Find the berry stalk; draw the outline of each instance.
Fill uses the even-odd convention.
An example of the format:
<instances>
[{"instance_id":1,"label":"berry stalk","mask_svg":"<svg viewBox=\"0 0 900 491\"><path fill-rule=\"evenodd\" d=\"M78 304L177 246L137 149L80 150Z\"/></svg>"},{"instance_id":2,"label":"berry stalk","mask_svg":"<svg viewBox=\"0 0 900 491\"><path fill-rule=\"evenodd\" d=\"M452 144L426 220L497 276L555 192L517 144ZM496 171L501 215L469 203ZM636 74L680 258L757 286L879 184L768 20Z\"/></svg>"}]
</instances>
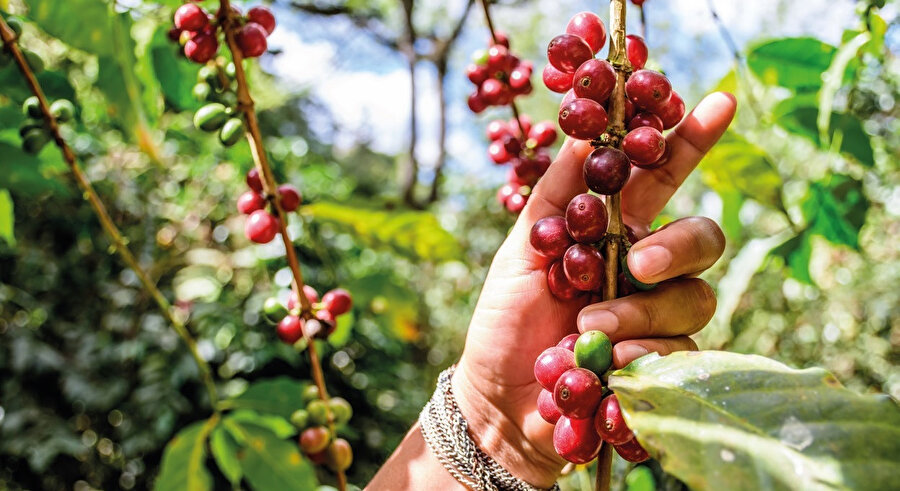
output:
<instances>
[{"instance_id":1,"label":"berry stalk","mask_svg":"<svg viewBox=\"0 0 900 491\"><path fill-rule=\"evenodd\" d=\"M17 35L0 16L0 37L3 43L3 49L9 50L33 95L38 99L41 112L46 123L47 127L83 194L84 199L91 205L104 231L111 241L115 250L126 265L133 270L144 287L149 293L168 321L189 350L196 364L214 411L214 417L220 412L218 395L209 365L200 355L195 341L189 332L184 322L174 313L171 305L146 272L139 264L127 245L127 240L112 220L102 200L88 179L78 165L76 156L60 133L59 125L51 110L41 87L34 75L17 43Z\"/></svg>"}]
</instances>

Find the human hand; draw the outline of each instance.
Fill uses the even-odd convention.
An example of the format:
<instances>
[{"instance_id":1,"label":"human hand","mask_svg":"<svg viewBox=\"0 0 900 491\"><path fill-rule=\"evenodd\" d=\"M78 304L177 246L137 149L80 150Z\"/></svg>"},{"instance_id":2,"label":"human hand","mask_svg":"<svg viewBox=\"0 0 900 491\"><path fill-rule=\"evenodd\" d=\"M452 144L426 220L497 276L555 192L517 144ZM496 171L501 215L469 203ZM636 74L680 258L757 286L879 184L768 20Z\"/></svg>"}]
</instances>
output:
<instances>
[{"instance_id":1,"label":"human hand","mask_svg":"<svg viewBox=\"0 0 900 491\"><path fill-rule=\"evenodd\" d=\"M666 138L672 155L666 166L652 170L634 168L621 196L624 221L642 238L628 253L628 267L640 282L662 282L657 288L619 299L588 305L589 297L561 302L548 291L546 276L550 260L537 254L529 241L530 229L539 218L563 214L571 197L587 191L582 175L582 163L592 149L587 141L567 140L555 161L535 189L510 234L495 256L469 327L465 349L453 379L453 391L478 446L517 477L537 486L551 486L565 462L555 453L552 442L553 426L545 422L537 412L536 400L541 388L533 376L533 363L540 353L571 332L603 329L612 339L614 366L620 367L651 351L664 355L676 350L698 349L688 336L700 330L713 315L716 303L713 291L704 281L692 278L716 262L724 250L724 238L718 226L710 219L695 217L678 220L648 236L650 224L700 160L725 131L734 116L736 101L729 93L715 93L706 97Z\"/></svg>"}]
</instances>

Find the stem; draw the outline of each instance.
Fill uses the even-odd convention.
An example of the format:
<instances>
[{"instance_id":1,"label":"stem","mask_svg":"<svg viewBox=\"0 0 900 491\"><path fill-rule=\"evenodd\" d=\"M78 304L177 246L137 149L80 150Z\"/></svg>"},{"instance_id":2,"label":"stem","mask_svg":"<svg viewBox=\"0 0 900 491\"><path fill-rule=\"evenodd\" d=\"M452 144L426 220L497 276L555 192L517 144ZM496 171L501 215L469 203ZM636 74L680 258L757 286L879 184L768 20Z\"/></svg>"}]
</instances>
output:
<instances>
[{"instance_id":1,"label":"stem","mask_svg":"<svg viewBox=\"0 0 900 491\"><path fill-rule=\"evenodd\" d=\"M489 0L480 0L481 5L482 5L487 26L490 32L492 41L496 44L499 44L493 21L489 9ZM514 98L512 98L509 103L520 132L522 136L521 140L523 144L527 138L527 134L521 121L519 114L520 114L515 102Z\"/></svg>"},{"instance_id":2,"label":"stem","mask_svg":"<svg viewBox=\"0 0 900 491\"><path fill-rule=\"evenodd\" d=\"M722 20L719 16L712 0L707 1L708 8L712 17L720 32L721 36L731 52L737 64L741 66L743 58L739 48Z\"/></svg>"},{"instance_id":3,"label":"stem","mask_svg":"<svg viewBox=\"0 0 900 491\"><path fill-rule=\"evenodd\" d=\"M640 28L641 36L647 43L647 20L645 10L643 5L639 6L640 20Z\"/></svg>"},{"instance_id":4,"label":"stem","mask_svg":"<svg viewBox=\"0 0 900 491\"><path fill-rule=\"evenodd\" d=\"M607 491L611 489L611 480L612 474L611 469L613 453L613 446L607 442L604 441L597 459L598 465L598 469L596 481L596 489ZM606 472L601 472L602 469Z\"/></svg>"},{"instance_id":5,"label":"stem","mask_svg":"<svg viewBox=\"0 0 900 491\"><path fill-rule=\"evenodd\" d=\"M261 178L264 192L276 213L279 220L280 233L285 247L287 260L293 276L292 288L300 304L302 317L306 320L313 319L312 305L303 292L304 281L295 249L287 230L287 215L282 206L273 172L267 158L253 100L250 94L243 65L243 55L236 41L236 32L240 29L241 25L231 8L229 0L220 0L219 20L222 26L235 68L235 76L237 83L238 108L244 116L247 130L246 132L255 166ZM327 402L329 398L314 340L305 332L307 351L311 367L311 374L319 392L320 399ZM346 491L346 478L343 470L337 473L339 490ZM330 431L334 434L334 418L329 407L329 421Z\"/></svg>"},{"instance_id":6,"label":"stem","mask_svg":"<svg viewBox=\"0 0 900 491\"><path fill-rule=\"evenodd\" d=\"M134 256L127 245L127 241L113 221L100 197L88 179L77 164L77 157L61 135L58 123L50 111L48 102L39 84L17 44L17 39L15 34L2 17L0 17L0 38L3 42L3 47L13 56L33 95L38 98L46 125L83 194L84 199L89 203L99 220L102 228L111 241L115 250L126 265L133 270L144 287L149 293L164 315L189 350L197 366L215 415L220 412L218 395L209 365L200 355L195 341L186 327L185 323L176 316L171 305Z\"/></svg>"}]
</instances>

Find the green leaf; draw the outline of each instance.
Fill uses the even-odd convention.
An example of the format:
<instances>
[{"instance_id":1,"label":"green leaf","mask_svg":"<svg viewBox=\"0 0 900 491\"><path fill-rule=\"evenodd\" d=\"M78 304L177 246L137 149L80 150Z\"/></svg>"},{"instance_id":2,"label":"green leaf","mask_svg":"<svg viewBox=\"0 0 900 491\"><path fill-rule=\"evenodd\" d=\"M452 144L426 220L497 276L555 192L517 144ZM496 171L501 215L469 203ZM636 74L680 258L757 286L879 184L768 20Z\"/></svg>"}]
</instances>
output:
<instances>
[{"instance_id":1,"label":"green leaf","mask_svg":"<svg viewBox=\"0 0 900 491\"><path fill-rule=\"evenodd\" d=\"M357 240L364 242L369 247L389 250L414 259L437 261L461 260L462 256L461 247L453 236L439 225L436 216L429 212L421 211L375 209L359 204L343 204L323 202L302 207L302 213L309 215L318 220L324 221L353 234Z\"/></svg>"},{"instance_id":2,"label":"green leaf","mask_svg":"<svg viewBox=\"0 0 900 491\"><path fill-rule=\"evenodd\" d=\"M816 89L822 85L822 75L828 68L834 55L836 48L811 37L779 39L763 43L749 50L747 57L747 63L752 72L766 84L777 85L795 90L802 89Z\"/></svg>"},{"instance_id":3,"label":"green leaf","mask_svg":"<svg viewBox=\"0 0 900 491\"><path fill-rule=\"evenodd\" d=\"M820 138L818 122L818 105L813 94L798 94L797 96L786 99L778 103L773 111L773 116L776 122L789 132L808 139L823 150L829 150L832 146ZM869 136L864 130L860 120L849 114L832 112L828 126L830 142L838 142L834 145L841 153L849 155L866 167L874 166L874 154Z\"/></svg>"},{"instance_id":4,"label":"green leaf","mask_svg":"<svg viewBox=\"0 0 900 491\"><path fill-rule=\"evenodd\" d=\"M29 0L30 8L29 17L34 20L39 27L51 35L71 46L87 52L99 55L112 55L119 46L113 43L112 31L110 25L110 17L106 2L94 0L67 0L63 3L56 0ZM90 19L90 22L80 22L76 19Z\"/></svg>"},{"instance_id":5,"label":"green leaf","mask_svg":"<svg viewBox=\"0 0 900 491\"><path fill-rule=\"evenodd\" d=\"M68 168L63 162L58 149L52 144L48 144L38 156L28 154L21 150L18 134L12 137L17 141L14 145L0 139L0 167L0 187L8 189L14 189L19 193L30 195L38 195L42 193L51 192L64 196L71 196L71 190L58 177L67 172Z\"/></svg>"},{"instance_id":6,"label":"green leaf","mask_svg":"<svg viewBox=\"0 0 900 491\"><path fill-rule=\"evenodd\" d=\"M829 141L829 128L831 119L828 115L832 114L834 98L843 81L843 75L851 62L855 60L860 49L871 40L871 34L866 30L840 46L835 55L831 64L823 76L825 82L819 93L819 100L817 124L820 138L827 142Z\"/></svg>"},{"instance_id":7,"label":"green leaf","mask_svg":"<svg viewBox=\"0 0 900 491\"><path fill-rule=\"evenodd\" d=\"M208 420L195 423L181 430L167 445L163 454L160 473L153 486L156 491L181 490L198 491L212 489L212 478L205 466L207 456L206 451L206 441L210 433L216 427L217 417Z\"/></svg>"},{"instance_id":8,"label":"green leaf","mask_svg":"<svg viewBox=\"0 0 900 491\"><path fill-rule=\"evenodd\" d=\"M226 402L227 406L236 409L250 409L265 414L273 414L288 419L295 410L304 407L301 396L303 390L308 383L292 379L288 377L279 377L277 378L258 381L250 385L247 390L238 396Z\"/></svg>"},{"instance_id":9,"label":"green leaf","mask_svg":"<svg viewBox=\"0 0 900 491\"><path fill-rule=\"evenodd\" d=\"M813 284L809 266L812 253L812 236L806 231L803 233L791 239L773 251L774 254L783 257L791 277L801 282L808 284Z\"/></svg>"},{"instance_id":10,"label":"green leaf","mask_svg":"<svg viewBox=\"0 0 900 491\"><path fill-rule=\"evenodd\" d=\"M652 472L647 466L637 466L629 472L625 479L625 483L627 487L627 491L656 491L656 483Z\"/></svg>"},{"instance_id":11,"label":"green leaf","mask_svg":"<svg viewBox=\"0 0 900 491\"><path fill-rule=\"evenodd\" d=\"M743 225L740 220L739 214L744 202L744 197L740 192L729 190L722 190L719 194L722 201L722 215L721 224L727 239L736 240L740 238L744 230Z\"/></svg>"},{"instance_id":12,"label":"green leaf","mask_svg":"<svg viewBox=\"0 0 900 491\"><path fill-rule=\"evenodd\" d=\"M283 440L266 428L249 423L232 421L227 422L228 430L241 434L239 440L245 444L237 456L245 478L254 490L296 490L303 491L313 489L318 485L311 463L301 455L295 442Z\"/></svg>"},{"instance_id":13,"label":"green leaf","mask_svg":"<svg viewBox=\"0 0 900 491\"><path fill-rule=\"evenodd\" d=\"M219 469L222 473L235 487L240 483L243 473L237 456L240 448L233 438L223 427L219 426L211 433L210 442L210 449Z\"/></svg>"},{"instance_id":14,"label":"green leaf","mask_svg":"<svg viewBox=\"0 0 900 491\"><path fill-rule=\"evenodd\" d=\"M860 395L842 387L833 375L819 368L796 370L764 357L713 351L676 353L663 357L652 353L611 374L609 384L619 398L627 423L635 432L641 443L660 463L665 471L673 474L693 489L720 489L743 490L774 489L816 490L821 489L887 489L896 487L897 463L900 459L900 408L887 396Z\"/></svg>"},{"instance_id":15,"label":"green leaf","mask_svg":"<svg viewBox=\"0 0 900 491\"><path fill-rule=\"evenodd\" d=\"M745 197L783 211L784 207L781 197L783 182L770 158L764 150L733 131L727 131L702 161L700 168L704 183L723 196L736 191Z\"/></svg>"},{"instance_id":16,"label":"green leaf","mask_svg":"<svg viewBox=\"0 0 900 491\"><path fill-rule=\"evenodd\" d=\"M856 250L860 249L858 237L860 230L864 224L869 202L863 192L862 183L842 174L833 174L822 181L811 183L809 191L801 207L808 224L810 233L820 235L835 244L846 245Z\"/></svg>"},{"instance_id":17,"label":"green leaf","mask_svg":"<svg viewBox=\"0 0 900 491\"><path fill-rule=\"evenodd\" d=\"M0 189L0 238L6 241L11 246L15 246L16 244L14 233L14 223L13 202L7 189Z\"/></svg>"},{"instance_id":18,"label":"green leaf","mask_svg":"<svg viewBox=\"0 0 900 491\"><path fill-rule=\"evenodd\" d=\"M226 417L228 420L251 423L261 427L267 428L280 438L285 439L296 435L298 431L296 427L287 420L279 416L267 415L263 415L251 410L239 410L231 413ZM295 407L294 410L301 408Z\"/></svg>"},{"instance_id":19,"label":"green leaf","mask_svg":"<svg viewBox=\"0 0 900 491\"><path fill-rule=\"evenodd\" d=\"M192 89L196 79L197 65L190 62L181 56L177 56L177 48L169 41L164 27L160 27L154 34L149 51L154 72L165 100L177 110L193 109L199 107L199 103L192 97Z\"/></svg>"}]
</instances>

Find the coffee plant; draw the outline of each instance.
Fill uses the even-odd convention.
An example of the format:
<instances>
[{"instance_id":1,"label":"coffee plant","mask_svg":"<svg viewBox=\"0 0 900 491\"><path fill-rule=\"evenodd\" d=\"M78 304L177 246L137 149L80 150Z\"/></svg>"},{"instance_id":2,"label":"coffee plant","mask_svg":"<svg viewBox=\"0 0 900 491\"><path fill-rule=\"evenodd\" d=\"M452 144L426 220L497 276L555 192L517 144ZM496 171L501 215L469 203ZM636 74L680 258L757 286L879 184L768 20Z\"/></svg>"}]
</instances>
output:
<instances>
[{"instance_id":1,"label":"coffee plant","mask_svg":"<svg viewBox=\"0 0 900 491\"><path fill-rule=\"evenodd\" d=\"M513 213L520 212L551 161L558 129L596 147L584 165L587 193L574 197L564 213L537 221L530 245L550 259L546 285L561 302L609 299L655 288L631 276L623 257L640 236L623 223L616 197L632 171L665 168L669 133L701 90L685 84L665 38L686 34L666 19L674 7L663 2L613 0L608 24L600 11L578 13L553 40L528 38L528 24L549 23L529 2L468 1L458 20L426 2L376 3L252 2L162 0L153 2L0 0L0 440L0 487L14 489L220 489L332 489L364 484L395 447L425 401L438 370L456 359L479 284ZM814 37L775 38L738 47L709 1L717 42L734 55L734 68L715 88L736 93L741 105L737 120L654 226L712 207L731 244L725 259L705 277L718 287L719 311L697 342L711 351L646 356L619 370L610 369L612 342L599 331L565 337L535 360L540 416L554 428L554 447L567 461L562 489L586 489L595 459L601 488L615 478L629 490L660 488L737 489L895 488L900 420L895 402L874 392L900 396L897 345L896 164L900 74L896 61L897 14L881 1L858 1L857 19L834 46ZM265 70L289 45L274 39L292 26L286 12L323 31L357 35L410 62L411 74L433 68L441 80L470 79L469 109L487 114L488 159L507 168L502 186L441 175L441 159L424 202L412 192L421 185L413 135L408 159L362 149L335 151L313 127L323 108L303 95L287 94ZM453 62L457 39L483 43L483 26L465 21L473 4L482 7L490 38L468 67ZM640 36L625 31L625 13L640 15ZM536 65L544 83L531 84Z\"/></svg>"}]
</instances>

